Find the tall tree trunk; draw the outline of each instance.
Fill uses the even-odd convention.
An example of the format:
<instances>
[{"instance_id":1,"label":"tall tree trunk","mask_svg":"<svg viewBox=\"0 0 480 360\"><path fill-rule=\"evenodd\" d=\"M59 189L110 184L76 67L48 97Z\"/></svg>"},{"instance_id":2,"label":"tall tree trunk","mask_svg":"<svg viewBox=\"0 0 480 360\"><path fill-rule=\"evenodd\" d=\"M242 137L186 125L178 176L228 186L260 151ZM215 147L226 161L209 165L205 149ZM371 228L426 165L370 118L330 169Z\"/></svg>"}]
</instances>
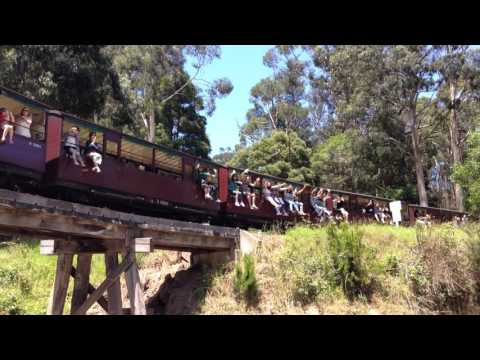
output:
<instances>
[{"instance_id":1,"label":"tall tree trunk","mask_svg":"<svg viewBox=\"0 0 480 360\"><path fill-rule=\"evenodd\" d=\"M417 183L417 189L419 197L420 206L428 206L428 201L423 168L422 158L419 147L419 139L417 125L415 109L410 109L409 114L411 127L412 145L413 154L414 158L416 175Z\"/></svg>"},{"instance_id":2,"label":"tall tree trunk","mask_svg":"<svg viewBox=\"0 0 480 360\"><path fill-rule=\"evenodd\" d=\"M151 110L150 111L148 121L148 141L152 143L156 142L155 141L156 128L155 123L155 113L153 109Z\"/></svg>"},{"instance_id":3,"label":"tall tree trunk","mask_svg":"<svg viewBox=\"0 0 480 360\"><path fill-rule=\"evenodd\" d=\"M450 85L450 101L452 106L451 109L451 114L449 127L450 137L450 144L453 157L453 165L454 167L460 164L462 160L461 149L459 141L459 126L457 114L457 109L455 97L456 90L455 86L452 82ZM454 182L454 190L457 210L464 211L464 196L462 188L460 184Z\"/></svg>"}]
</instances>

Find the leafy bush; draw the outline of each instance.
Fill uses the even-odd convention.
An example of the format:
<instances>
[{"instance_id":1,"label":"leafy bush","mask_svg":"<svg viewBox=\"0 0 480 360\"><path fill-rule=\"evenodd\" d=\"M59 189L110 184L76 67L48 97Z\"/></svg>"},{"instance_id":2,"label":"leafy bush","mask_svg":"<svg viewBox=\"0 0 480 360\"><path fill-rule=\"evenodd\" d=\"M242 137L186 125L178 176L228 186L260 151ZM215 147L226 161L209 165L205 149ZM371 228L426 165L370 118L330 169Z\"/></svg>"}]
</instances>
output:
<instances>
[{"instance_id":1,"label":"leafy bush","mask_svg":"<svg viewBox=\"0 0 480 360\"><path fill-rule=\"evenodd\" d=\"M385 261L384 268L385 272L393 276L398 276L400 272L400 259L395 255L390 254L385 257Z\"/></svg>"},{"instance_id":2,"label":"leafy bush","mask_svg":"<svg viewBox=\"0 0 480 360\"><path fill-rule=\"evenodd\" d=\"M328 297L331 293L332 289L328 280L326 259L325 242L320 233L305 227L298 227L288 231L286 238L285 243L279 258L279 267L281 278L285 285L289 288L294 300L299 302L304 305L315 301L318 296Z\"/></svg>"},{"instance_id":3,"label":"leafy bush","mask_svg":"<svg viewBox=\"0 0 480 360\"><path fill-rule=\"evenodd\" d=\"M363 297L370 298L374 288L375 282L375 274L379 269L375 256L375 251L362 241L363 233L356 227L351 227L342 223L339 227L331 226L327 227L328 241L328 248L333 274L333 279L337 285L341 286L344 291L346 296L351 300L358 297Z\"/></svg>"},{"instance_id":4,"label":"leafy bush","mask_svg":"<svg viewBox=\"0 0 480 360\"><path fill-rule=\"evenodd\" d=\"M254 258L250 255L245 255L236 265L235 267L233 284L235 293L239 299L243 299L250 305L258 303L258 298L259 292L255 272Z\"/></svg>"}]
</instances>

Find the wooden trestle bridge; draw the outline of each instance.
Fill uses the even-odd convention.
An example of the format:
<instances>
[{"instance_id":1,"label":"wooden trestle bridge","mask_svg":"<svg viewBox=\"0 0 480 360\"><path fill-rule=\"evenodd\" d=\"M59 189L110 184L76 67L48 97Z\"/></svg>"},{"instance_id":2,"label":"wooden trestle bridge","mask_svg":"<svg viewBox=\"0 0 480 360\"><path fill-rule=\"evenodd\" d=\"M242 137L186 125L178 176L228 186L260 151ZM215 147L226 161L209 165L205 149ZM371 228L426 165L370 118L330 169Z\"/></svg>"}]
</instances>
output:
<instances>
[{"instance_id":1,"label":"wooden trestle bridge","mask_svg":"<svg viewBox=\"0 0 480 360\"><path fill-rule=\"evenodd\" d=\"M74 279L71 309L71 314L83 316L96 301L109 314L146 314L145 301L135 256L137 252L151 252L157 249L191 252L191 262L213 262L233 260L240 243L240 229L214 226L142 216L21 193L0 189L0 234L8 236L27 235L31 238L40 240L40 250L43 255L58 255L55 278L48 307L47 314L58 315L63 314L70 277ZM90 282L90 269L93 254L105 254L106 278L96 289ZM120 280L123 273L127 287L130 309L123 309ZM76 256L76 266L73 265Z\"/></svg>"}]
</instances>

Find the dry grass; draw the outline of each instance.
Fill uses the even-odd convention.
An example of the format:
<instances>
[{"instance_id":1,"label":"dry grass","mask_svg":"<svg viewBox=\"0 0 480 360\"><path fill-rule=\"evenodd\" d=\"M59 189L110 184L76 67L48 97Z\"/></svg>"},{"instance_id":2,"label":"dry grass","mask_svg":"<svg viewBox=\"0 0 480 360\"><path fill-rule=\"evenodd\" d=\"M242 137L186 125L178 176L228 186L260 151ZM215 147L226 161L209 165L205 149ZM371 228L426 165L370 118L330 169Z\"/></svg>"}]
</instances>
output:
<instances>
[{"instance_id":1,"label":"dry grass","mask_svg":"<svg viewBox=\"0 0 480 360\"><path fill-rule=\"evenodd\" d=\"M448 226L435 227L420 246L415 228L399 228L375 225L364 225L360 227L364 234L364 241L375 250L376 261L381 269L376 276L376 281L380 284L370 300L362 299L349 300L340 289L336 288L321 293L310 302L305 304L295 300L292 284L281 269L280 260L284 255L286 239L296 238L300 243L307 238L317 239L318 245L326 241L326 233L324 228L316 229L302 227L290 230L285 236L273 233L261 235L255 255L257 280L260 291L260 301L256 307L247 307L243 302L235 300L232 283L233 271L224 271L215 275L199 312L203 314L377 314L410 314L479 313L476 297L478 285L474 277L479 275L473 263L471 237L465 231ZM452 295L454 305L445 310L445 305L433 306L434 300L443 290ZM429 279L420 287L423 292L419 293L415 286L415 278L414 269L420 262L423 268L422 276ZM480 265L480 254L476 258Z\"/></svg>"}]
</instances>

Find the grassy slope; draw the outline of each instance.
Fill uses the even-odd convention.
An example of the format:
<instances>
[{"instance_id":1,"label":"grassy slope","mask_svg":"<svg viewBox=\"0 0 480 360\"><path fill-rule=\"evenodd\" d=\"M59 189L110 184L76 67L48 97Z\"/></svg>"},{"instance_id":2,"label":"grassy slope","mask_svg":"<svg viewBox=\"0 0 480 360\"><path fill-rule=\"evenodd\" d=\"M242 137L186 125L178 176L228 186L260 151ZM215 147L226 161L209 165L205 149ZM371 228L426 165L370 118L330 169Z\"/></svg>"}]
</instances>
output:
<instances>
[{"instance_id":1,"label":"grassy slope","mask_svg":"<svg viewBox=\"0 0 480 360\"><path fill-rule=\"evenodd\" d=\"M257 281L260 292L258 305L249 307L242 301L235 301L233 283L234 272L230 269L214 273L211 287L208 291L200 312L206 314L382 314L451 313L449 309L436 310L424 306L438 295L438 283L454 275L462 284L471 285L469 289L475 288L470 279L475 276L469 270L453 274L456 270L456 263L443 266L448 259L433 258L433 264L441 263L430 272L423 272L419 275L417 270L419 261L423 255L431 253L430 249L420 252L414 228L399 228L376 225L364 225L359 227L364 234L365 243L374 250L375 265L371 267L378 285L370 300L361 297L352 301L347 299L341 287L333 287L322 277L321 264L328 264L327 234L325 228L317 228L299 227L291 230L284 236L263 234L255 256ZM469 252L467 245L469 235L462 230L446 226L434 228L435 236L430 236L427 244L445 241L440 234L447 234L454 242L446 248L440 247L441 251L450 251L461 259L467 259ZM311 287L319 292L308 301L302 303L295 294ZM412 281L424 281L422 286L429 291L420 298L412 289ZM466 313L478 313L478 306L474 305L461 312ZM396 265L396 271L391 271L392 263ZM315 259L322 257L326 258L320 262ZM471 289L471 299L476 296ZM455 293L455 289L449 289L450 293ZM429 277L432 273L433 280Z\"/></svg>"},{"instance_id":2,"label":"grassy slope","mask_svg":"<svg viewBox=\"0 0 480 360\"><path fill-rule=\"evenodd\" d=\"M329 286L318 267L328 260L327 235L325 228L300 227L290 230L285 236L265 233L258 235L261 240L255 254L256 275L260 292L258 305L250 307L235 298L233 287L233 267L205 274L206 291L202 291L202 300L194 312L202 314L405 314L433 312L421 306L411 287L412 269L416 269L419 256L415 251L417 244L415 228L399 228L375 225L365 225L360 227L364 234L363 239L374 250L376 263L381 269L375 276L380 285L368 302L364 299L348 300L341 288ZM40 256L38 242L0 243L0 313L45 314L55 270L56 257ZM161 282L160 273L173 268L165 261L163 252L157 252L141 259L142 274L147 278L157 277L158 286ZM467 257L467 253L457 244L465 244L468 235L462 230L443 227L437 230L453 234L456 262ZM93 258L91 282L96 286L104 279L104 258L96 254ZM294 294L302 287L322 290L307 302L301 303ZM394 274L385 270L392 263L398 264L398 271ZM66 314L70 307L72 286L71 282L66 305ZM433 263L443 263L438 257Z\"/></svg>"},{"instance_id":3,"label":"grassy slope","mask_svg":"<svg viewBox=\"0 0 480 360\"><path fill-rule=\"evenodd\" d=\"M48 256L40 255L39 243L31 241L22 241L18 243L8 243L0 244L0 314L11 313L40 314L45 314L52 285L55 272L56 262L56 256ZM101 278L105 271L103 257L95 255L92 261L92 282L96 284L100 283L103 279ZM66 307L66 312L70 311L70 305L73 285L71 280L67 296Z\"/></svg>"}]
</instances>

